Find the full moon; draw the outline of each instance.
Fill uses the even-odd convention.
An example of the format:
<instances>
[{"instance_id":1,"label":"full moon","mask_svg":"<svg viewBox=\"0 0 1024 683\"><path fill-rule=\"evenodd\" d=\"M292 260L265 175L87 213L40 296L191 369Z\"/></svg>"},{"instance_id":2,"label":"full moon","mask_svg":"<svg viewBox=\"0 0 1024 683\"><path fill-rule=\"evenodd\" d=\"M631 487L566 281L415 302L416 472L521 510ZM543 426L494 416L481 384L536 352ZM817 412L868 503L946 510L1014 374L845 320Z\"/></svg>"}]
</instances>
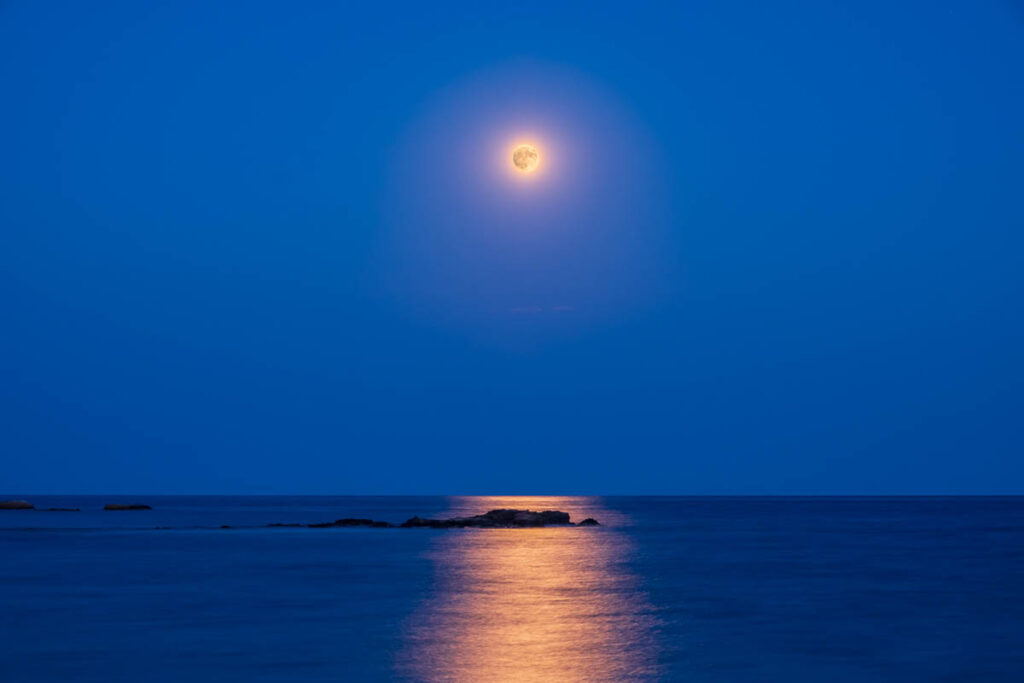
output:
<instances>
[{"instance_id":1,"label":"full moon","mask_svg":"<svg viewBox=\"0 0 1024 683\"><path fill-rule=\"evenodd\" d=\"M532 145L523 144L516 147L512 154L512 160L513 164L517 170L523 173L531 173L536 170L539 164L540 158L538 150Z\"/></svg>"}]
</instances>

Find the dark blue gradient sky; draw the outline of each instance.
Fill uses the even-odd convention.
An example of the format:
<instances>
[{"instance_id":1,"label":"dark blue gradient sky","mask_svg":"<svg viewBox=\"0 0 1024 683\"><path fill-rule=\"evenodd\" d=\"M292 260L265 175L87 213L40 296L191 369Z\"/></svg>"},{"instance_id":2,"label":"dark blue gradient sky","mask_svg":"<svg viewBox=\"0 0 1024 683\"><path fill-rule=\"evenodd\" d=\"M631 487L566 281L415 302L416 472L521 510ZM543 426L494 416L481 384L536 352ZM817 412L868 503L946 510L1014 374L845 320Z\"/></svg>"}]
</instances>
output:
<instances>
[{"instance_id":1,"label":"dark blue gradient sky","mask_svg":"<svg viewBox=\"0 0 1024 683\"><path fill-rule=\"evenodd\" d=\"M303 493L1024 493L1024 171L1024 13L1015 2L928 1L607 3L149 3L4 3L0 11L0 492ZM523 131L545 139L549 174L528 187L500 174L494 151Z\"/></svg>"}]
</instances>

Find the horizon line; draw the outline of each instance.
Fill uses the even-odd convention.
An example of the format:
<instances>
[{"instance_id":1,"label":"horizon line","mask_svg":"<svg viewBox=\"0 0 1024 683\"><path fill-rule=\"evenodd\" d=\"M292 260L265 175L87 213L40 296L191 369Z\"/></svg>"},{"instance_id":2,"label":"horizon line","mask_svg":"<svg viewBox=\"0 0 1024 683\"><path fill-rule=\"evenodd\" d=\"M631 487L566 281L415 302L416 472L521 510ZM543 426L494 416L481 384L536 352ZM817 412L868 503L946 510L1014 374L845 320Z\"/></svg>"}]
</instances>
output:
<instances>
[{"instance_id":1,"label":"horizon line","mask_svg":"<svg viewBox=\"0 0 1024 683\"><path fill-rule=\"evenodd\" d=\"M583 497L611 498L618 497L683 498L958 498L1024 497L1024 492L1016 493L844 493L603 493L413 493L232 493L228 492L212 493L89 493L85 492L67 493L38 493L0 494L0 500L21 497L71 496L112 497L216 497L220 496L245 497L453 497Z\"/></svg>"}]
</instances>

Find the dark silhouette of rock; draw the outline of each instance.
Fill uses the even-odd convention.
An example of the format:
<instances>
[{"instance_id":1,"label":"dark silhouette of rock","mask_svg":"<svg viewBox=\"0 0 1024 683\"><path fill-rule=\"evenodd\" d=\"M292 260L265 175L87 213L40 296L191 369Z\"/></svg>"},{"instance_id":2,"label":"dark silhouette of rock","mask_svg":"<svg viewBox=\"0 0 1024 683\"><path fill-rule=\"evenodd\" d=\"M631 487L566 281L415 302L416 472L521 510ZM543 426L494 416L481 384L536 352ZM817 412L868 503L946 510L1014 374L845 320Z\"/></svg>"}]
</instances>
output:
<instances>
[{"instance_id":1,"label":"dark silhouette of rock","mask_svg":"<svg viewBox=\"0 0 1024 683\"><path fill-rule=\"evenodd\" d=\"M119 511L128 510L152 510L151 506L142 504L120 504L112 503L104 505L104 510L115 510Z\"/></svg>"},{"instance_id":2,"label":"dark silhouette of rock","mask_svg":"<svg viewBox=\"0 0 1024 683\"><path fill-rule=\"evenodd\" d=\"M540 513L542 522L545 524L551 524L555 525L562 524L570 524L570 514L559 511L543 511Z\"/></svg>"},{"instance_id":3,"label":"dark silhouette of rock","mask_svg":"<svg viewBox=\"0 0 1024 683\"><path fill-rule=\"evenodd\" d=\"M373 520L360 518L345 518L331 522L311 524L306 526L313 528L344 527L362 527L389 528L395 526L387 522Z\"/></svg>"},{"instance_id":4,"label":"dark silhouette of rock","mask_svg":"<svg viewBox=\"0 0 1024 683\"><path fill-rule=\"evenodd\" d=\"M508 528L541 527L552 525L563 525L572 526L569 513L549 510L540 512L510 509L496 509L480 515L442 519L429 519L415 516L398 526L402 528ZM350 527L395 528L395 524L363 518L344 518L329 522L307 524L289 523L270 523L267 527L337 528ZM599 525L596 520L589 518L579 524L583 526Z\"/></svg>"},{"instance_id":5,"label":"dark silhouette of rock","mask_svg":"<svg viewBox=\"0 0 1024 683\"><path fill-rule=\"evenodd\" d=\"M43 511L47 511L68 512L77 512L81 510L78 508L59 508L53 507L55 508L43 508L38 510Z\"/></svg>"},{"instance_id":6,"label":"dark silhouette of rock","mask_svg":"<svg viewBox=\"0 0 1024 683\"><path fill-rule=\"evenodd\" d=\"M541 527L549 525L570 525L570 514L559 511L547 511L537 512L526 510L504 509L496 509L483 514L470 517L453 518L441 520L427 519L416 517L411 518L401 525L404 528L463 528L467 527L482 528L500 528Z\"/></svg>"},{"instance_id":7,"label":"dark silhouette of rock","mask_svg":"<svg viewBox=\"0 0 1024 683\"><path fill-rule=\"evenodd\" d=\"M587 518L577 523L577 526L598 526L600 525L598 521L592 518Z\"/></svg>"},{"instance_id":8,"label":"dark silhouette of rock","mask_svg":"<svg viewBox=\"0 0 1024 683\"><path fill-rule=\"evenodd\" d=\"M34 505L33 505L27 501L21 500L10 500L8 501L0 501L0 510L23 510L34 509Z\"/></svg>"},{"instance_id":9,"label":"dark silhouette of rock","mask_svg":"<svg viewBox=\"0 0 1024 683\"><path fill-rule=\"evenodd\" d=\"M401 524L401 528L417 528L421 527L430 528L449 528L455 525L452 520L439 520L422 518L418 516L414 516Z\"/></svg>"}]
</instances>

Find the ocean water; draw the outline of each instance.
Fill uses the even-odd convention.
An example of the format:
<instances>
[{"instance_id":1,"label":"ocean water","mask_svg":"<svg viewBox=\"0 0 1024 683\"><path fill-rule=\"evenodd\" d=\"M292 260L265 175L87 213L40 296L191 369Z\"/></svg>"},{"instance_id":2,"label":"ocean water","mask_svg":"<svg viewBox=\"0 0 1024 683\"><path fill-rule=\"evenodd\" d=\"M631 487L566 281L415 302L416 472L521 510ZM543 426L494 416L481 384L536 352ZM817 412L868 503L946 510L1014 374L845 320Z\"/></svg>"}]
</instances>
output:
<instances>
[{"instance_id":1,"label":"ocean water","mask_svg":"<svg viewBox=\"0 0 1024 683\"><path fill-rule=\"evenodd\" d=\"M796 681L1024 681L1024 498L366 497L138 497L152 512L104 512L105 502L132 502L133 498L32 496L37 507L81 507L81 512L0 511L0 682L452 681L464 682L689 681L697 682ZM472 514L499 507L565 510L576 520L595 516L602 527L482 530L265 528L267 523L327 521L346 516L401 522L409 517Z\"/></svg>"}]
</instances>

